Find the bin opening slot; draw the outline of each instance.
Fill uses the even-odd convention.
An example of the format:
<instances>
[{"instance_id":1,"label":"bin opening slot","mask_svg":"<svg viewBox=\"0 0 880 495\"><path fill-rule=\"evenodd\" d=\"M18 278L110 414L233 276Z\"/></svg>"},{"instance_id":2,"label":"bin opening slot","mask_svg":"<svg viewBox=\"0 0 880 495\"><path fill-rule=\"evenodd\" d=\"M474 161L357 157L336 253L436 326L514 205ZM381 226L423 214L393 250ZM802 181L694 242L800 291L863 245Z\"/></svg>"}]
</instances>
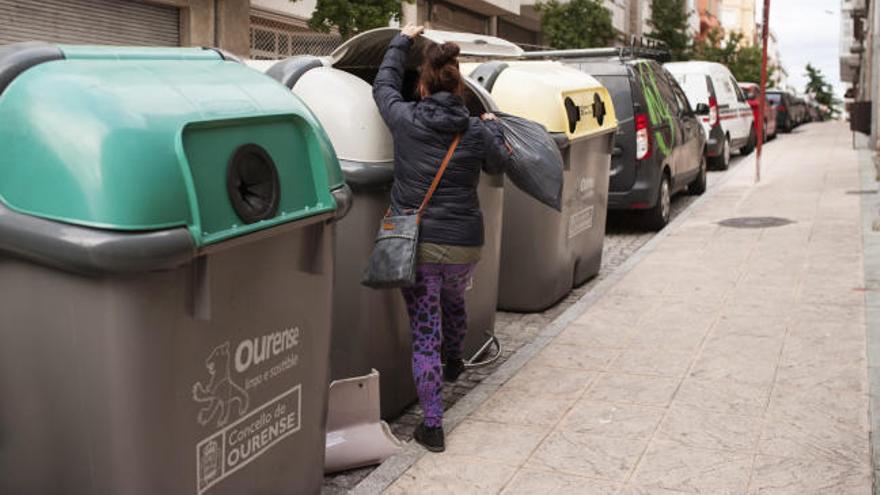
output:
<instances>
[{"instance_id":1,"label":"bin opening slot","mask_svg":"<svg viewBox=\"0 0 880 495\"><path fill-rule=\"evenodd\" d=\"M239 147L235 152L229 162L227 169L227 191L234 210L242 221L249 224L274 217L278 209L280 192L280 185L277 170L274 162L266 150L260 146L252 143L248 143Z\"/></svg>"}]
</instances>

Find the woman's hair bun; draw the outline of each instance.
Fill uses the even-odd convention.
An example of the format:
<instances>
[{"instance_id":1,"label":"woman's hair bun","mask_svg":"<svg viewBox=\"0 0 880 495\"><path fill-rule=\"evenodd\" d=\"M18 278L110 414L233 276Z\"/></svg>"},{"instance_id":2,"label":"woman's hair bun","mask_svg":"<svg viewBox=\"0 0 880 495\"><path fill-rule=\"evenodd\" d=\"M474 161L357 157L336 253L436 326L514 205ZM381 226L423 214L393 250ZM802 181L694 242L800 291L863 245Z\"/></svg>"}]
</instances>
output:
<instances>
[{"instance_id":1,"label":"woman's hair bun","mask_svg":"<svg viewBox=\"0 0 880 495\"><path fill-rule=\"evenodd\" d=\"M442 44L432 44L428 45L425 55L431 66L438 69L454 61L461 51L457 43L447 42Z\"/></svg>"},{"instance_id":2,"label":"woman's hair bun","mask_svg":"<svg viewBox=\"0 0 880 495\"><path fill-rule=\"evenodd\" d=\"M431 94L442 91L446 91L456 94L461 94L463 89L463 82L459 70L457 58L460 52L459 46L451 41L441 44L428 44L424 50L424 54L420 76L420 84Z\"/></svg>"},{"instance_id":3,"label":"woman's hair bun","mask_svg":"<svg viewBox=\"0 0 880 495\"><path fill-rule=\"evenodd\" d=\"M450 42L447 42L439 45L439 56L435 62L437 67L440 67L453 61L460 53L460 48L458 44Z\"/></svg>"}]
</instances>

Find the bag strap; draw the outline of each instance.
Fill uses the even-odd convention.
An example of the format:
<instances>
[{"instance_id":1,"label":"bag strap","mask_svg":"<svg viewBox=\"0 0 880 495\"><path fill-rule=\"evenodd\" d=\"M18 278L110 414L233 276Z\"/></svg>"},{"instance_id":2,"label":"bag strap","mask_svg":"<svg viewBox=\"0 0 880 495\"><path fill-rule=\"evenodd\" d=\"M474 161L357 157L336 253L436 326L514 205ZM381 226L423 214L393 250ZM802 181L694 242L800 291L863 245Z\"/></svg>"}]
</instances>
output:
<instances>
[{"instance_id":1,"label":"bag strap","mask_svg":"<svg viewBox=\"0 0 880 495\"><path fill-rule=\"evenodd\" d=\"M456 134L432 182L417 212L417 219L420 221L422 215L427 205L439 184L446 169L461 139L461 134Z\"/></svg>"}]
</instances>

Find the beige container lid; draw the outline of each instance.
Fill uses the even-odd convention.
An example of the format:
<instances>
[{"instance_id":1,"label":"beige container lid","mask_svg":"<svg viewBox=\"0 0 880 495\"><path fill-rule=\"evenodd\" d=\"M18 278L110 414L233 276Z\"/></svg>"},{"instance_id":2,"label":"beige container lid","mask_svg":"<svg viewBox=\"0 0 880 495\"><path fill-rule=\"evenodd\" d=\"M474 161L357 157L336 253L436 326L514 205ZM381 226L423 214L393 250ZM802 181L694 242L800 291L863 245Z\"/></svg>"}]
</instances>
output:
<instances>
[{"instance_id":1,"label":"beige container lid","mask_svg":"<svg viewBox=\"0 0 880 495\"><path fill-rule=\"evenodd\" d=\"M565 133L571 140L575 140L616 130L617 122L612 100L606 88L593 77L579 70L554 61L513 61L505 61L507 67L500 72L491 89L491 95L501 111L526 118L543 124L550 132ZM481 63L465 63L461 65L462 73L471 74ZM569 114L572 110L577 115L575 127L571 128Z\"/></svg>"}]
</instances>

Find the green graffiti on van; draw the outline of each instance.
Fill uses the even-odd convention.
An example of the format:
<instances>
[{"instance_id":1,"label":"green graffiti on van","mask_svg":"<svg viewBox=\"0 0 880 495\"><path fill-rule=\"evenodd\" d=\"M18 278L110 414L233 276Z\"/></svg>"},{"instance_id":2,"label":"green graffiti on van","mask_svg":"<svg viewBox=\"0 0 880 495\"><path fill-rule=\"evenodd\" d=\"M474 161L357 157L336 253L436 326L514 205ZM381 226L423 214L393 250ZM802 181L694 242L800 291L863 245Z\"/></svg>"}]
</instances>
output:
<instances>
[{"instance_id":1,"label":"green graffiti on van","mask_svg":"<svg viewBox=\"0 0 880 495\"><path fill-rule=\"evenodd\" d=\"M668 156L671 148L674 144L676 133L676 123L669 108L663 98L659 90L654 72L647 62L641 62L635 65L643 88L648 109L649 118L653 127L655 127L665 122L669 125L672 142L667 143L661 132L656 131L654 135L659 148L663 154Z\"/></svg>"}]
</instances>

